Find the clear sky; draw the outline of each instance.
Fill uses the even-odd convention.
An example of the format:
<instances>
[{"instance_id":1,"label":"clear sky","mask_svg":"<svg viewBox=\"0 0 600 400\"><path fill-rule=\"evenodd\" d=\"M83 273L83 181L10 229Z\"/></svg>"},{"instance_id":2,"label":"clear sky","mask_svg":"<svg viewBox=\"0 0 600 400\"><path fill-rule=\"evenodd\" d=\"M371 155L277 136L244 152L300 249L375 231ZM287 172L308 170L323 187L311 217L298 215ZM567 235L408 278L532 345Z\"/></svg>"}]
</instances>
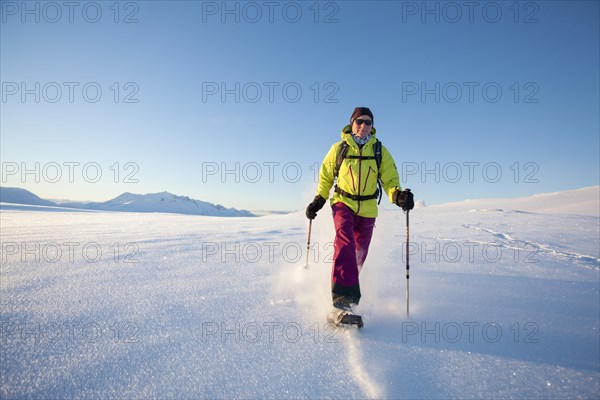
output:
<instances>
[{"instance_id":1,"label":"clear sky","mask_svg":"<svg viewBox=\"0 0 600 400\"><path fill-rule=\"evenodd\" d=\"M2 1L0 35L2 185L23 187L44 198L106 201L124 192L145 193L167 191L236 208L282 210L303 209L316 191L315 173L330 145L337 141L355 106L369 106L374 114L378 137L394 156L404 186L412 188L416 198L434 204L471 198L512 197L598 185L600 164L599 1L321 1L204 2L200 1L111 1L88 2Z\"/></svg>"}]
</instances>

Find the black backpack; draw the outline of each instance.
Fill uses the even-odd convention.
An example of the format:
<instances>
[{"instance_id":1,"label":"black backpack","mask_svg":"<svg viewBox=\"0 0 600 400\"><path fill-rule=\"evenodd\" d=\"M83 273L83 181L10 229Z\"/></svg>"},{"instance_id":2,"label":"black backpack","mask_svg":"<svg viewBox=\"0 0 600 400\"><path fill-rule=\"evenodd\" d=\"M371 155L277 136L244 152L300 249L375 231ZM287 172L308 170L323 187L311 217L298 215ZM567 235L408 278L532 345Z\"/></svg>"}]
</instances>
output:
<instances>
[{"instance_id":1,"label":"black backpack","mask_svg":"<svg viewBox=\"0 0 600 400\"><path fill-rule=\"evenodd\" d=\"M378 189L373 195L361 196L351 194L339 188L336 183L335 192L357 201L361 201L373 199L378 199L378 204L380 204L383 192L380 176L380 167L382 160L382 143L376 138L373 146L374 152L374 156L366 156L354 155L348 156L347 154L349 146L347 142L343 140L341 142L336 155L336 163L334 171L334 178L337 179L342 162L345 158L365 160L375 159L377 167L378 181Z\"/></svg>"}]
</instances>

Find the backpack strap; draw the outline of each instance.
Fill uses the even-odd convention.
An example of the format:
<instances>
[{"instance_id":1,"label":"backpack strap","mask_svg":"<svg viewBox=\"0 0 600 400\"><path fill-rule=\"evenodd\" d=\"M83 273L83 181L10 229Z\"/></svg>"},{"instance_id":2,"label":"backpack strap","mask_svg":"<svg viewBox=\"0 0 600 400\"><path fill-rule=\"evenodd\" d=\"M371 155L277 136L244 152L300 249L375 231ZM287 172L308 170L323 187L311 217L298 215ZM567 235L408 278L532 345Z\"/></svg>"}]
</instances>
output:
<instances>
[{"instance_id":1,"label":"backpack strap","mask_svg":"<svg viewBox=\"0 0 600 400\"><path fill-rule=\"evenodd\" d=\"M376 140L374 144L374 156L376 161L378 172L378 190L379 194L378 205L380 204L382 197L383 191L381 179L381 175L380 168L382 160L382 144L376 137Z\"/></svg>"},{"instance_id":2,"label":"backpack strap","mask_svg":"<svg viewBox=\"0 0 600 400\"><path fill-rule=\"evenodd\" d=\"M337 178L339 173L340 168L343 161L346 157L348 150L349 146L347 142L342 140L339 147L338 148L336 156L336 165L334 171L334 177Z\"/></svg>"},{"instance_id":3,"label":"backpack strap","mask_svg":"<svg viewBox=\"0 0 600 400\"><path fill-rule=\"evenodd\" d=\"M360 196L349 193L341 189L336 185L334 189L335 192L356 201L364 201L374 199L378 199L376 198L380 197L380 192L378 188L374 194L370 195L364 195Z\"/></svg>"},{"instance_id":4,"label":"backpack strap","mask_svg":"<svg viewBox=\"0 0 600 400\"><path fill-rule=\"evenodd\" d=\"M380 167L382 160L382 144L377 138L374 145L374 156L377 164L378 172L378 176L380 176L379 169L380 171Z\"/></svg>"}]
</instances>

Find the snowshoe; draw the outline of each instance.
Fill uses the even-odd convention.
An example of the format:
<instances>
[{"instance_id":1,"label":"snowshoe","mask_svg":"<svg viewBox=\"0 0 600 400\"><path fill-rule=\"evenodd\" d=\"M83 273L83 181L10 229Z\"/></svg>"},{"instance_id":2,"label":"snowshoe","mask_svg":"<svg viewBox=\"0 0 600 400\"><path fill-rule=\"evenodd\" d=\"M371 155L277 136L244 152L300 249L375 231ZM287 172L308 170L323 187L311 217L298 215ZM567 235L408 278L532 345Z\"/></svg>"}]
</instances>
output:
<instances>
[{"instance_id":1,"label":"snowshoe","mask_svg":"<svg viewBox=\"0 0 600 400\"><path fill-rule=\"evenodd\" d=\"M335 326L346 325L355 325L360 329L363 325L362 317L353 313L351 306L347 304L335 303L334 308L328 315L328 322L334 324Z\"/></svg>"}]
</instances>

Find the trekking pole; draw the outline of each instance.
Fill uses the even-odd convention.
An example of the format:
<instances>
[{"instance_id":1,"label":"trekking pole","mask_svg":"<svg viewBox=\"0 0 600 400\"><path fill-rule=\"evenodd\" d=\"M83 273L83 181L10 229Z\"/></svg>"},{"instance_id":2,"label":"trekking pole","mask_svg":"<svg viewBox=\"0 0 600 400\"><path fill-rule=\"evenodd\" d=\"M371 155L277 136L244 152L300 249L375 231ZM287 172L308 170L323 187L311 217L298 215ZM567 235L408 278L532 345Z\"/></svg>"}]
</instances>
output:
<instances>
[{"instance_id":1,"label":"trekking pole","mask_svg":"<svg viewBox=\"0 0 600 400\"><path fill-rule=\"evenodd\" d=\"M406 210L406 311L407 319L409 316L409 268L410 270L409 263L409 210Z\"/></svg>"},{"instance_id":2,"label":"trekking pole","mask_svg":"<svg viewBox=\"0 0 600 400\"><path fill-rule=\"evenodd\" d=\"M312 219L310 219L309 222L308 238L307 243L307 248L306 263L304 268L307 269L309 268L309 264L308 263L309 259L310 243L311 232L312 224Z\"/></svg>"}]
</instances>

